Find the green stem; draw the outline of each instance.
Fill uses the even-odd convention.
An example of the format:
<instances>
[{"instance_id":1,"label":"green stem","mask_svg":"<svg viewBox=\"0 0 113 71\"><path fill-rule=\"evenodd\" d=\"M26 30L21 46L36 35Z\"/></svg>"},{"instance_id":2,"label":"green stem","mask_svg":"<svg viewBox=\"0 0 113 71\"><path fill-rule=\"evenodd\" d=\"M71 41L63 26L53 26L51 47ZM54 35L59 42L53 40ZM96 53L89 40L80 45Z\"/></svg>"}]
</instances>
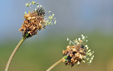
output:
<instances>
[{"instance_id":1,"label":"green stem","mask_svg":"<svg viewBox=\"0 0 113 71\"><path fill-rule=\"evenodd\" d=\"M54 64L45 71L50 71L51 70L56 66L63 61L64 58L61 59Z\"/></svg>"},{"instance_id":2,"label":"green stem","mask_svg":"<svg viewBox=\"0 0 113 71\"><path fill-rule=\"evenodd\" d=\"M5 71L8 71L9 67L10 64L16 52L20 46L24 41L26 38L23 37L17 45L10 56L8 61L6 65Z\"/></svg>"}]
</instances>

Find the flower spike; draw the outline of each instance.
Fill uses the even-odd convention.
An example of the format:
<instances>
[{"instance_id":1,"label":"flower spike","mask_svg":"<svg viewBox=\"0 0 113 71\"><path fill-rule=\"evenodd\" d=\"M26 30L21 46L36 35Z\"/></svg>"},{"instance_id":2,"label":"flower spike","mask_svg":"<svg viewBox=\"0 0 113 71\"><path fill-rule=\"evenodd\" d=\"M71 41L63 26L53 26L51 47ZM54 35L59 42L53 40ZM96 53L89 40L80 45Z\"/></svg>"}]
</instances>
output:
<instances>
[{"instance_id":1,"label":"flower spike","mask_svg":"<svg viewBox=\"0 0 113 71\"><path fill-rule=\"evenodd\" d=\"M80 65L81 62L86 63L87 61L88 64L92 63L92 61L94 57L93 53L94 55L94 51L90 51L92 50L87 48L89 48L88 45L84 45L84 42L86 42L86 38L88 38L83 35L82 36L81 34L82 38L75 39L73 42L68 38L67 37L67 41L71 42L73 45L68 44L70 45L68 45L66 50L63 50L63 57L64 55L63 59L64 58L63 62L65 62L65 65L69 65L74 66L75 64ZM66 57L67 55L67 59Z\"/></svg>"},{"instance_id":2,"label":"flower spike","mask_svg":"<svg viewBox=\"0 0 113 71\"><path fill-rule=\"evenodd\" d=\"M45 9L41 6L43 5L40 5L37 3L33 1L30 3L29 2L25 4L27 8L28 6L31 10L31 5L36 5L36 8L32 11L34 12L31 11L27 12L29 13L25 12L24 19L25 19L20 29L18 30L21 32L23 32L23 37L28 38L28 37L32 37L33 35L37 34L37 30L38 31L45 29L46 26L52 24L53 24L53 21L55 25L56 23L56 19L53 20L54 16L54 14L50 15L48 18L48 20L45 19Z\"/></svg>"}]
</instances>

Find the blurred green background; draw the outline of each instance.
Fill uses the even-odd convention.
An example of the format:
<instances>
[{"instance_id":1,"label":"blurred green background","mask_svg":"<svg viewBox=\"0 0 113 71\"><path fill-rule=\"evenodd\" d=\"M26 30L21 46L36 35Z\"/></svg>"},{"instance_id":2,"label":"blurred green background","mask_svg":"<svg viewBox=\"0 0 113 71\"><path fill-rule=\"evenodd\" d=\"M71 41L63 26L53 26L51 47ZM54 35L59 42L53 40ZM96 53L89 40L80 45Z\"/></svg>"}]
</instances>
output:
<instances>
[{"instance_id":1,"label":"blurred green background","mask_svg":"<svg viewBox=\"0 0 113 71\"><path fill-rule=\"evenodd\" d=\"M87 71L113 71L113 0L34 0L43 6L47 12L50 10L54 13L57 20L57 24L56 25L48 26L44 30L38 31L38 35L33 36L33 37L26 40L25 41L21 46L17 52L11 63L9 70L10 71L44 71L57 61L62 58L62 51L65 50L68 43L66 39L69 38L73 40L76 38L81 37L81 33L88 37L88 43L87 43L90 48L95 51L94 55L95 55L94 59L91 65L86 64L82 63L78 66L75 65L74 67L67 66L66 67L64 63L62 63L55 67L52 71ZM30 11L28 10L30 9L25 7L25 3L30 2L32 1L30 0L0 0L0 15L1 13L0 22L0 71L4 71L5 67L6 64L11 53L22 37L22 32L21 34L18 30L21 26L24 20L23 17L25 11ZM47 18L48 14L46 14Z\"/></svg>"}]
</instances>

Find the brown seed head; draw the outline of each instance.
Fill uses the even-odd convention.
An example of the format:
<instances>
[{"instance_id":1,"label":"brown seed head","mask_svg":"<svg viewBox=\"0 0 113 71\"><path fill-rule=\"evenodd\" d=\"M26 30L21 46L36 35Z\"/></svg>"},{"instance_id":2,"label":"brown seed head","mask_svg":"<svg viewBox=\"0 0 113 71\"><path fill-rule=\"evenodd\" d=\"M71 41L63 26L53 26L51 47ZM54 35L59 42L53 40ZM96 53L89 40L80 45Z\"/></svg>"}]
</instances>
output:
<instances>
[{"instance_id":1,"label":"brown seed head","mask_svg":"<svg viewBox=\"0 0 113 71\"><path fill-rule=\"evenodd\" d=\"M72 67L75 63L80 62L85 58L85 55L86 49L80 47L82 46L79 44L75 46L67 46L67 49L64 51L63 49L63 56L68 56L66 60L68 60L64 63L67 65L71 65ZM71 48L68 48L69 47ZM81 51L82 51L82 52L81 53Z\"/></svg>"},{"instance_id":2,"label":"brown seed head","mask_svg":"<svg viewBox=\"0 0 113 71\"><path fill-rule=\"evenodd\" d=\"M29 34L30 37L38 33L37 32L37 31L43 29L46 25L46 23L43 16L39 15L37 15L37 12L32 12L34 13L29 12L29 13L24 15L24 20L25 18L24 22L19 30L21 32L22 30L23 34L24 35Z\"/></svg>"}]
</instances>

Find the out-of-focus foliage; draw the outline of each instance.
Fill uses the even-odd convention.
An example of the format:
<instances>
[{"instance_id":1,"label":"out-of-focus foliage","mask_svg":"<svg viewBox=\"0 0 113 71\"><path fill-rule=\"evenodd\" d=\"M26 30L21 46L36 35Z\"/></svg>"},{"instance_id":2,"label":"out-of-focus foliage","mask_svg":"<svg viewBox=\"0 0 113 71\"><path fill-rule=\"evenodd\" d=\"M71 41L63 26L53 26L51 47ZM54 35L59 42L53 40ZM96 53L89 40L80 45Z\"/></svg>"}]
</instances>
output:
<instances>
[{"instance_id":1,"label":"out-of-focus foliage","mask_svg":"<svg viewBox=\"0 0 113 71\"><path fill-rule=\"evenodd\" d=\"M55 62L61 58L62 58L62 50L64 50L68 44L65 37L61 36L61 37L53 35L53 38L52 35L48 35L47 37L46 35L42 38L36 38L36 40L27 39L22 45L19 49L14 58L9 69L9 71L32 71L44 71ZM113 61L113 55L112 57L113 51L112 53L113 47L112 49L113 44L112 43L113 35L105 36L104 36L100 34L94 33L90 33L92 34L88 34L88 44L91 49L95 51L94 56L95 54L95 57L91 65L88 65L83 63L82 62L80 66L75 66L71 68L70 66L65 66L65 64L63 63L60 64L53 69L53 71L66 71L70 70L71 71L75 70L80 71L84 70L85 71L95 71L95 67L96 69L96 71L112 71ZM9 56L18 42L17 40L13 39L12 40L8 40L2 44L0 44L0 70L3 71L4 69ZM72 35L70 39L76 38L80 36L75 34L73 35Z\"/></svg>"}]
</instances>

